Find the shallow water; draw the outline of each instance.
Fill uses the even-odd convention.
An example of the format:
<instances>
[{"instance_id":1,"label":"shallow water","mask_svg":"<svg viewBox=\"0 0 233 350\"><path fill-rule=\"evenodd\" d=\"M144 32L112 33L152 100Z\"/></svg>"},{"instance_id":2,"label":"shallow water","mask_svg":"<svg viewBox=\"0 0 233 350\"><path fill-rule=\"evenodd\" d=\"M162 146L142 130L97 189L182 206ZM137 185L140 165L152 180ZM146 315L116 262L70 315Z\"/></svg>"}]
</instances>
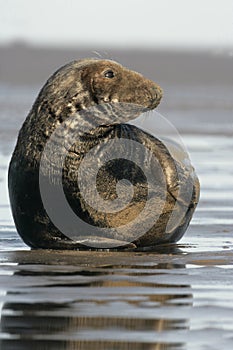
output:
<instances>
[{"instance_id":1,"label":"shallow water","mask_svg":"<svg viewBox=\"0 0 233 350\"><path fill-rule=\"evenodd\" d=\"M183 90L176 90L175 99L170 93L169 102L176 101L173 111L166 110L168 115L182 133L183 140L188 149L201 182L201 199L191 225L182 240L176 245L149 252L100 252L30 251L20 239L16 232L11 216L7 192L7 167L15 139L16 132L23 120L37 91L36 87L16 88L1 86L0 92L1 120L0 185L1 200L0 205L0 299L1 319L0 348L4 350L15 349L99 349L140 350L177 349L232 349L233 345L233 164L232 154L233 144L232 103L229 96L225 95L212 105L210 97L205 100L203 96L201 113L194 109L191 99L186 90L186 113L180 102ZM176 116L185 115L196 116L185 123ZM221 121L217 116L223 110ZM196 100L201 89L197 89ZM195 129L195 133L191 134L191 129ZM202 115L204 120L201 125Z\"/></svg>"}]
</instances>

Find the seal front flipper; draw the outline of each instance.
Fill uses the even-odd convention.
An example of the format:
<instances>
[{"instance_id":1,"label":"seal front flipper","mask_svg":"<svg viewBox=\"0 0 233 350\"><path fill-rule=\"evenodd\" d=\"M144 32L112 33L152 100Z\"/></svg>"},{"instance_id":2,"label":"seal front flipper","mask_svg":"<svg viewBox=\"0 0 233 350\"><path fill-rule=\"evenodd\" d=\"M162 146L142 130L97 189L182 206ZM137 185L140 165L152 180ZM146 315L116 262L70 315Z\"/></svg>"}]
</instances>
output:
<instances>
[{"instance_id":1,"label":"seal front flipper","mask_svg":"<svg viewBox=\"0 0 233 350\"><path fill-rule=\"evenodd\" d=\"M137 248L137 247L134 243L117 240L106 238L96 236L96 237L91 236L81 240L75 240L77 241L66 239L61 239L53 237L48 239L41 239L39 243L31 249L44 249L67 250L88 250L92 249L94 250L99 248L104 249L110 249L129 250ZM42 233L41 238L44 237Z\"/></svg>"},{"instance_id":2,"label":"seal front flipper","mask_svg":"<svg viewBox=\"0 0 233 350\"><path fill-rule=\"evenodd\" d=\"M103 237L101 237L95 236L97 237L89 236L91 237L86 237L85 239L78 241L74 242L77 244L79 243L84 246L83 247L83 248L90 249L91 247L96 248L111 249L111 248L124 250L125 249L134 249L138 247L134 244L134 243L122 241L120 240Z\"/></svg>"}]
</instances>

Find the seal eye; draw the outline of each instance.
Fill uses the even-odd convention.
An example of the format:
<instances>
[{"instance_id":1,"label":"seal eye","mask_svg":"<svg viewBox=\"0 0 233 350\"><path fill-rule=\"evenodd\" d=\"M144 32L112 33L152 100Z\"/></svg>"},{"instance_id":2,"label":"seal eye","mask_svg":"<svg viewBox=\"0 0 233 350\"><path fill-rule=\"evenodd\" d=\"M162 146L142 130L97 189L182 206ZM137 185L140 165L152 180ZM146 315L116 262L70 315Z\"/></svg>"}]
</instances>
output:
<instances>
[{"instance_id":1,"label":"seal eye","mask_svg":"<svg viewBox=\"0 0 233 350\"><path fill-rule=\"evenodd\" d=\"M111 79L115 77L115 75L113 71L112 70L108 70L104 72L104 76L107 78Z\"/></svg>"}]
</instances>

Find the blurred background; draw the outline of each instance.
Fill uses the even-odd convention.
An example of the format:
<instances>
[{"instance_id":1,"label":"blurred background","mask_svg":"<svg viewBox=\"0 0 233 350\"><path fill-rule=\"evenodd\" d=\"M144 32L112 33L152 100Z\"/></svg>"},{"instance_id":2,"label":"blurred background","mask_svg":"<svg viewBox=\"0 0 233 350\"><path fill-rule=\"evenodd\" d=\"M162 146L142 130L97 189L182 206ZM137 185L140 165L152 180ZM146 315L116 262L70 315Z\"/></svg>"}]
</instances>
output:
<instances>
[{"instance_id":1,"label":"blurred background","mask_svg":"<svg viewBox=\"0 0 233 350\"><path fill-rule=\"evenodd\" d=\"M0 156L5 157L2 161L0 185L4 186L3 192L3 201L8 204L6 182L7 166L17 138L17 134L40 89L51 74L61 66L72 60L87 57L101 57L115 60L130 68L140 72L161 85L164 91L164 96L157 110L177 128L191 153L194 147L206 145L211 149L207 135L231 137L233 132L233 4L232 0L194 0L178 0L174 1L164 0L121 0L113 1L42 0L38 1L24 0L0 0ZM219 143L214 139L213 144Z\"/></svg>"},{"instance_id":2,"label":"blurred background","mask_svg":"<svg viewBox=\"0 0 233 350\"><path fill-rule=\"evenodd\" d=\"M112 1L102 0L96 1L88 0L84 1L70 0L41 0L37 2L28 0L11 0L1 1L1 13L0 17L1 27L1 43L5 44L19 40L35 45L39 45L68 47L72 46L76 48L83 46L90 48L101 47L108 50L114 47L127 48L149 48L154 49L159 47L186 48L198 47L207 48L213 47L221 49L233 45L233 38L232 25L233 5L231 0L224 0L220 2L215 0L195 1L178 0L174 2L167 0L160 1L154 0L124 0Z\"/></svg>"},{"instance_id":3,"label":"blurred background","mask_svg":"<svg viewBox=\"0 0 233 350\"><path fill-rule=\"evenodd\" d=\"M121 0L113 1L42 0L38 1L24 0L0 0L0 147L1 167L0 183L2 195L1 199L6 205L4 215L12 222L9 208L6 179L8 163L16 141L18 132L40 89L51 74L61 66L72 60L87 57L101 57L115 60L130 68L140 72L161 85L164 91L164 96L157 110L177 128L192 155L193 147L199 146L212 150L207 135L231 137L233 132L233 4L232 0L188 0ZM218 144L218 140L213 139L213 144Z\"/></svg>"},{"instance_id":4,"label":"blurred background","mask_svg":"<svg viewBox=\"0 0 233 350\"><path fill-rule=\"evenodd\" d=\"M24 0L0 0L0 90L1 126L1 142L10 141L7 146L8 152L12 149L17 132L40 88L51 74L59 67L72 60L87 57L100 57L113 59L132 69L136 70L160 84L164 90L164 97L158 110L178 127L180 131L193 132L230 132L232 115L233 55L233 2L229 0L194 0L178 0L174 1L164 0L124 0L112 1L42 0L38 1ZM7 147L4 143L2 150Z\"/></svg>"},{"instance_id":5,"label":"blurred background","mask_svg":"<svg viewBox=\"0 0 233 350\"><path fill-rule=\"evenodd\" d=\"M3 303L8 302L2 309L2 333L0 337L0 349L117 349L121 350L196 349L232 349L232 291L233 175L233 0L96 0L0 0L0 279L0 314ZM90 260L78 255L55 255L50 250L46 260L41 252L24 252L27 248L17 234L10 210L7 185L7 170L18 132L42 86L52 73L67 62L86 57L101 57L115 60L159 83L164 91L164 96L157 110L177 128L188 150L201 183L201 199L191 224L179 246L182 253L153 255L144 254L122 259L110 255L109 260L101 260L100 255L89 255ZM154 129L159 125L156 117L153 122ZM94 266L90 271L88 260Z\"/></svg>"},{"instance_id":6,"label":"blurred background","mask_svg":"<svg viewBox=\"0 0 233 350\"><path fill-rule=\"evenodd\" d=\"M157 110L176 126L181 135L199 135L195 140L199 143L205 141L200 135L222 135L233 136L233 104L232 100L233 82L233 0L192 0L188 1L184 0L121 0L113 1L42 0L38 1L24 0L0 0L0 153L9 158L17 138L17 133L43 84L54 71L71 60L87 57L99 57L113 59L132 69L136 70L160 84L164 91L164 96Z\"/></svg>"},{"instance_id":7,"label":"blurred background","mask_svg":"<svg viewBox=\"0 0 233 350\"><path fill-rule=\"evenodd\" d=\"M166 81L178 84L182 82L189 83L202 81L207 83L220 82L232 83L231 71L233 58L233 2L229 0L217 1L218 0L192 1L178 0L174 2L167 0L123 0L113 1L101 0L97 1L57 0L41 0L37 2L28 0L0 0L1 7L0 16L0 81L14 83L42 83L54 69L70 60L88 57L98 56L117 60L160 81Z\"/></svg>"}]
</instances>

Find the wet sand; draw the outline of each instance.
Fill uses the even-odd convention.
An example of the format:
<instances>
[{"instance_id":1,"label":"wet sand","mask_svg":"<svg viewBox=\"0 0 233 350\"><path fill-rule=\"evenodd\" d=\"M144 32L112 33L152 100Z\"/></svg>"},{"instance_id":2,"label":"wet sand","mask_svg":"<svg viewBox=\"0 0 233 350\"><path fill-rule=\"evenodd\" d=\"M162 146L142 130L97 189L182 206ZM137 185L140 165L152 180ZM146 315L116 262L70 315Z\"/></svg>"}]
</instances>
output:
<instances>
[{"instance_id":1,"label":"wet sand","mask_svg":"<svg viewBox=\"0 0 233 350\"><path fill-rule=\"evenodd\" d=\"M33 82L23 81L18 78L13 81L0 80L0 135L1 139L0 162L0 299L1 321L0 348L4 350L15 349L82 349L120 350L197 349L232 349L233 343L233 164L232 156L233 146L233 113L232 90L220 59L214 68L219 79L205 80L207 65L201 64L203 60L208 63L208 55L200 56L190 62L188 54L179 57L185 67L193 67L192 80L185 76L179 81L177 71L174 66L169 68L174 73L159 83L165 88L165 98L158 111L172 122L180 132L201 181L201 199L193 220L186 234L177 245L161 247L147 252L80 252L29 250L20 239L15 230L10 211L7 193L7 167L16 138L17 131L24 119L42 83L38 76L44 76L43 68L47 69L46 59L41 65ZM139 62L150 73L150 56L145 53L140 54L145 58ZM170 55L156 63L164 71L171 59ZM119 53L127 61L132 53ZM133 65L137 67L139 60L135 59ZM52 61L48 60L48 65L53 65Z\"/></svg>"}]
</instances>

